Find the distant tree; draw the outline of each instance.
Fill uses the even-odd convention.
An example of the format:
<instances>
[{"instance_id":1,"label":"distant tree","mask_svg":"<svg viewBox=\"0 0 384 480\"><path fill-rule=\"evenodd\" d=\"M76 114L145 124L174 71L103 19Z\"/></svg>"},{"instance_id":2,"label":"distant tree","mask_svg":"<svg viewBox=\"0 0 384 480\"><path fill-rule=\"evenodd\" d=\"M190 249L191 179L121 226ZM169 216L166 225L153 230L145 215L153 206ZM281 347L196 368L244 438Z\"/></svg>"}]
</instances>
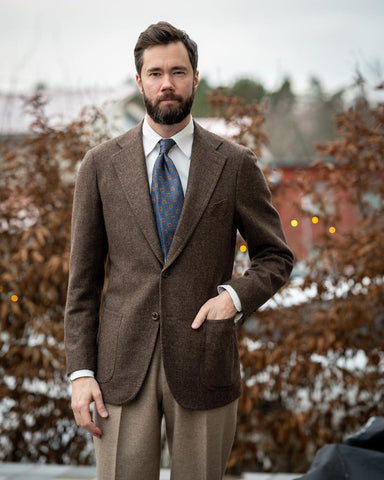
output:
<instances>
[{"instance_id":1,"label":"distant tree","mask_svg":"<svg viewBox=\"0 0 384 480\"><path fill-rule=\"evenodd\" d=\"M301 115L300 122L301 127L305 133L306 142L312 150L316 143L329 141L334 139L336 131L334 119L337 113L344 109L344 104L343 97L345 90L341 89L331 94L326 93L319 79L313 76L309 82L309 91L306 97L306 101Z\"/></svg>"},{"instance_id":2,"label":"distant tree","mask_svg":"<svg viewBox=\"0 0 384 480\"><path fill-rule=\"evenodd\" d=\"M339 90L332 94L326 93L319 79L312 76L309 85L309 91L305 94L298 96L293 92L291 83L289 79L285 79L277 90L268 95L268 108L266 114L266 128L270 141L270 149L275 158L280 160L285 159L310 162L315 156L315 142L323 142L333 140L335 136L335 127L333 119L336 114L344 108L343 100L344 90Z\"/></svg>"},{"instance_id":3,"label":"distant tree","mask_svg":"<svg viewBox=\"0 0 384 480\"><path fill-rule=\"evenodd\" d=\"M280 87L275 91L271 92L269 96L270 106L271 111L277 109L280 113L284 112L288 113L291 112L296 100L296 94L293 92L290 78L284 78Z\"/></svg>"},{"instance_id":4,"label":"distant tree","mask_svg":"<svg viewBox=\"0 0 384 480\"><path fill-rule=\"evenodd\" d=\"M267 92L263 84L258 81L248 78L241 78L236 80L232 87L228 87L228 93L229 95L238 97L244 100L245 105L248 105L255 101L261 102L266 96Z\"/></svg>"},{"instance_id":5,"label":"distant tree","mask_svg":"<svg viewBox=\"0 0 384 480\"><path fill-rule=\"evenodd\" d=\"M270 141L270 149L274 157L278 159L297 159L310 157L310 151L307 146L304 133L300 127L295 108L297 104L296 94L293 92L291 82L289 78L285 78L279 88L268 95L268 107L266 115L266 123L265 128Z\"/></svg>"},{"instance_id":6,"label":"distant tree","mask_svg":"<svg viewBox=\"0 0 384 480\"><path fill-rule=\"evenodd\" d=\"M236 97L242 100L245 105L250 105L255 101L261 101L266 96L267 92L263 85L259 82L249 78L241 78L235 81L233 85L229 86L224 86L216 88L212 87L205 78L201 78L198 86L192 111L193 116L198 117L206 117L212 114L210 106L209 95L213 90L221 93L229 97Z\"/></svg>"},{"instance_id":7,"label":"distant tree","mask_svg":"<svg viewBox=\"0 0 384 480\"><path fill-rule=\"evenodd\" d=\"M200 78L198 87L196 91L194 103L192 109L192 115L195 117L207 117L210 113L210 109L208 97L209 93L212 89L207 79L203 77Z\"/></svg>"}]
</instances>

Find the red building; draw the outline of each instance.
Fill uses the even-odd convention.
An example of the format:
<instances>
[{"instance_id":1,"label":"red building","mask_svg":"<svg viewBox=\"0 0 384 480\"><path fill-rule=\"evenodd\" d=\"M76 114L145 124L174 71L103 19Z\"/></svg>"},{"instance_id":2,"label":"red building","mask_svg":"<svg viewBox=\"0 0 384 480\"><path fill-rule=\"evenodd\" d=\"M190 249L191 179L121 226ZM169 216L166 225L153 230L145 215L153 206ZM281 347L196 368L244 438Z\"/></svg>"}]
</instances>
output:
<instances>
[{"instance_id":1,"label":"red building","mask_svg":"<svg viewBox=\"0 0 384 480\"><path fill-rule=\"evenodd\" d=\"M273 201L280 214L287 241L294 252L297 260L304 260L310 258L314 245L321 235L328 235L331 239L343 235L362 224L365 214L361 202L356 202L356 191L332 187L328 178L326 170L318 168L314 165L286 161L280 165L276 164L276 169L264 171L268 180L272 191ZM372 193L368 191L363 194L363 199L369 207L368 209L379 208L381 199L373 192L377 189L372 189ZM372 185L383 180L372 174ZM346 169L345 175L350 175Z\"/></svg>"}]
</instances>

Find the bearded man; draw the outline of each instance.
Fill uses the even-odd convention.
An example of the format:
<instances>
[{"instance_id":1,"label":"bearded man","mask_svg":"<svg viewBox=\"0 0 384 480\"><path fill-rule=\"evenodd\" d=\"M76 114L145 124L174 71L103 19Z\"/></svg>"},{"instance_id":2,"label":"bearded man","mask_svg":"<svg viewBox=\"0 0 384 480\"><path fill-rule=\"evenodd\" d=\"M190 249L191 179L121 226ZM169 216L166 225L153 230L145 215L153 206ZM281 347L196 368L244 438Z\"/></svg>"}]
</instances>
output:
<instances>
[{"instance_id":1,"label":"bearded man","mask_svg":"<svg viewBox=\"0 0 384 480\"><path fill-rule=\"evenodd\" d=\"M99 480L158 480L160 471L161 421L165 419L173 480L222 480L235 435L237 402L241 389L240 366L237 343L237 328L284 284L290 274L293 258L284 238L278 214L271 204L270 194L253 152L206 131L193 120L190 112L198 82L197 47L187 34L166 22L158 22L141 33L135 48L136 80L146 106L146 116L139 125L121 136L99 145L88 152L81 165L76 184L73 209L71 257L65 324L67 367L72 383L72 406L77 424L93 434ZM231 278L238 230L246 240L250 257L250 267L241 278ZM107 285L105 275L107 262L109 271ZM95 402L93 419L89 408Z\"/></svg>"}]
</instances>

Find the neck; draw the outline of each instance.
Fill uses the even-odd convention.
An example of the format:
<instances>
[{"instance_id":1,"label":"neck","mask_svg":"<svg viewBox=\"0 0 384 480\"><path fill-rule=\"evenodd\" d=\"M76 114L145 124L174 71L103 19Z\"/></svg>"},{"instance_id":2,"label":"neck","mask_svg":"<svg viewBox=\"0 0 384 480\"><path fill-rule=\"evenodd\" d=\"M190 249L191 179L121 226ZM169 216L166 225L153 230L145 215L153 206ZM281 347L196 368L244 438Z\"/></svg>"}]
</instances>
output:
<instances>
[{"instance_id":1,"label":"neck","mask_svg":"<svg viewBox=\"0 0 384 480\"><path fill-rule=\"evenodd\" d=\"M159 134L163 138L169 138L184 129L190 121L191 117L190 113L182 122L175 124L169 125L165 125L154 122L152 118L147 114L147 119L148 123L155 132Z\"/></svg>"}]
</instances>

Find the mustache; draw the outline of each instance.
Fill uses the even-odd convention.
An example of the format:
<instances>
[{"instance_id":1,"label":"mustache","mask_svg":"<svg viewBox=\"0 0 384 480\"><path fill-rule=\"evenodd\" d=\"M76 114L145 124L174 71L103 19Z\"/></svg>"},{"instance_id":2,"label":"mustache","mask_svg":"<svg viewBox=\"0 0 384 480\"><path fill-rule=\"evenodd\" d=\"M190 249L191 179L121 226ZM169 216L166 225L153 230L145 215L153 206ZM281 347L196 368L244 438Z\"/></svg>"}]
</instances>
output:
<instances>
[{"instance_id":1,"label":"mustache","mask_svg":"<svg viewBox=\"0 0 384 480\"><path fill-rule=\"evenodd\" d=\"M168 92L159 97L156 101L156 105L157 107L160 103L161 102L167 100L174 100L180 102L184 101L182 97L171 92Z\"/></svg>"}]
</instances>

